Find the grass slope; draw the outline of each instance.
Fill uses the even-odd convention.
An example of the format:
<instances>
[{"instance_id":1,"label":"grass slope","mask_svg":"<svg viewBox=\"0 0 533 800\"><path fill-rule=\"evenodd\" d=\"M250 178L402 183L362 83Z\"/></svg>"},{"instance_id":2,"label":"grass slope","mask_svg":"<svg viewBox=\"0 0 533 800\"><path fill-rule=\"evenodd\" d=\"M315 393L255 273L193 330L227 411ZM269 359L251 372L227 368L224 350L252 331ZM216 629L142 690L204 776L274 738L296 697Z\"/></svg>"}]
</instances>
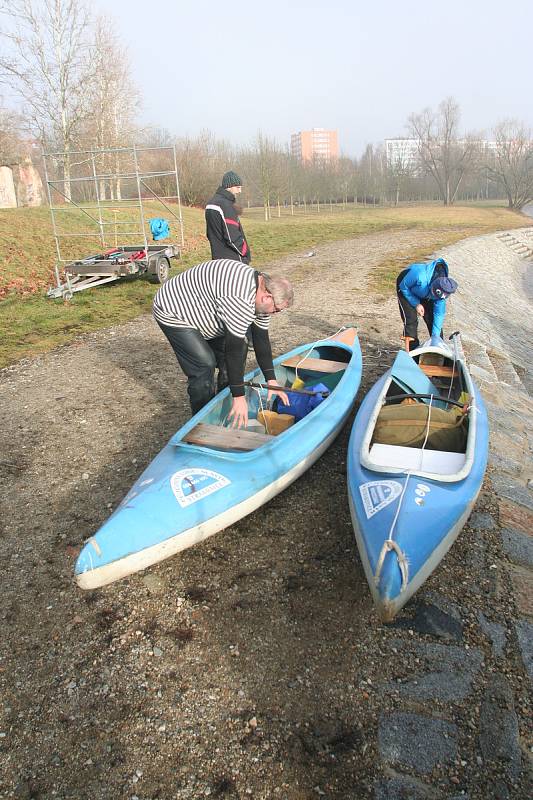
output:
<instances>
[{"instance_id":1,"label":"grass slope","mask_svg":"<svg viewBox=\"0 0 533 800\"><path fill-rule=\"evenodd\" d=\"M71 302L47 299L45 293L48 286L55 283L54 272L56 253L48 208L0 210L0 314L2 333L0 340L0 368L23 358L41 353L73 340L75 336L106 326L129 320L140 314L149 312L156 286L143 278L126 279L76 294ZM498 207L458 207L420 206L391 208L327 207L304 214L300 208L293 217L284 209L268 223L263 222L261 209L245 210L243 222L253 255L253 265L259 267L276 257L318 246L326 242L394 229L414 229L434 232L434 250L468 236L533 224L523 216ZM202 209L184 208L183 212L185 236L183 258L174 262L174 273L208 258L209 252ZM376 288L388 289L400 268L425 255L414 250L398 254L394 259L378 265L375 275ZM98 238L62 239L62 258L83 257L102 249ZM61 220L62 230L78 233L93 232L95 227L79 212L71 212ZM131 227L121 225L118 243L138 244L134 238L125 236L126 231L138 229L140 224L131 216ZM161 208L146 204L145 219L161 215ZM109 248L115 243L115 228L109 224ZM177 225L172 220L173 240L179 241ZM130 222L127 212L121 212L120 221ZM112 222L114 217L109 210L105 221Z\"/></svg>"}]
</instances>

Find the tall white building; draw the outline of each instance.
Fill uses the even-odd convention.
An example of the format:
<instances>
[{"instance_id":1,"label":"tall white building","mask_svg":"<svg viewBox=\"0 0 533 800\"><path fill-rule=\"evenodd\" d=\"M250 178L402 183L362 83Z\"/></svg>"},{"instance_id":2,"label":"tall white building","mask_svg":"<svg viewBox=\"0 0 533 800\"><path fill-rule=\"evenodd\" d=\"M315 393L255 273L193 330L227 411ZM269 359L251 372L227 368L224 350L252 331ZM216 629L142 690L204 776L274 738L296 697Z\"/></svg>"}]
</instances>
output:
<instances>
[{"instance_id":1,"label":"tall white building","mask_svg":"<svg viewBox=\"0 0 533 800\"><path fill-rule=\"evenodd\" d=\"M415 138L395 138L395 139L385 139L385 145L387 164L390 167L400 167L404 169L415 169L419 162L419 148L420 140ZM499 146L496 141L486 140L478 140L476 143L479 149L487 154L496 152ZM462 146L467 144L466 140L458 139L457 145Z\"/></svg>"},{"instance_id":2,"label":"tall white building","mask_svg":"<svg viewBox=\"0 0 533 800\"><path fill-rule=\"evenodd\" d=\"M387 163L389 167L399 166L405 169L409 168L413 168L417 165L419 157L418 153L420 140L415 138L395 138L395 139L385 139L385 146Z\"/></svg>"}]
</instances>

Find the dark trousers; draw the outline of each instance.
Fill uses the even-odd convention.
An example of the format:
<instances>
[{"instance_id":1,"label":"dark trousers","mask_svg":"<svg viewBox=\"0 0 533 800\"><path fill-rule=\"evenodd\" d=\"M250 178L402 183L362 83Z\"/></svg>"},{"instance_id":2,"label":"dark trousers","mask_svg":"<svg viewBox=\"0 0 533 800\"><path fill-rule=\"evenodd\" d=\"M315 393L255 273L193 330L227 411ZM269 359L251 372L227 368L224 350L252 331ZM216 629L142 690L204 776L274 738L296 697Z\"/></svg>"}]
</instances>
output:
<instances>
[{"instance_id":1,"label":"dark trousers","mask_svg":"<svg viewBox=\"0 0 533 800\"><path fill-rule=\"evenodd\" d=\"M225 361L225 336L207 340L194 328L182 328L167 326L158 322L159 326L169 342L183 371L188 379L188 394L193 415L199 411L215 394L215 369L218 369L216 392L220 391L228 385L228 380ZM247 353L246 340L243 340L243 372Z\"/></svg>"},{"instance_id":2,"label":"dark trousers","mask_svg":"<svg viewBox=\"0 0 533 800\"><path fill-rule=\"evenodd\" d=\"M399 306L404 328L403 332L403 336L413 339L409 346L411 350L419 346L418 331L418 315L416 309L412 306L399 289L399 285L408 271L407 268L399 274L396 281L396 287ZM422 299L418 302L424 307L424 321L431 337L433 323L433 301L430 299ZM442 329L438 335L443 336Z\"/></svg>"}]
</instances>

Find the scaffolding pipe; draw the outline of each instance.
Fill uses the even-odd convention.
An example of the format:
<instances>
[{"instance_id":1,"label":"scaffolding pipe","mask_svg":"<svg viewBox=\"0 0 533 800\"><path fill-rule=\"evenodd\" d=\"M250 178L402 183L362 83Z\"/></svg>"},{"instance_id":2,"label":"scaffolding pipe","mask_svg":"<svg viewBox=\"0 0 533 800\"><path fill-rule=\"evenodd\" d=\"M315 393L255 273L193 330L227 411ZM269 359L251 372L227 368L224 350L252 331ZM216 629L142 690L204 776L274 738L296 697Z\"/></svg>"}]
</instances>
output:
<instances>
[{"instance_id":1,"label":"scaffolding pipe","mask_svg":"<svg viewBox=\"0 0 533 800\"><path fill-rule=\"evenodd\" d=\"M78 177L72 180L76 182L87 181L93 181L95 178L100 179L109 180L119 178L123 179L127 178L132 180L137 178L137 173L106 173L94 175ZM174 171L170 170L171 171L142 173L144 178L148 178L175 175ZM64 183L64 179L50 180L51 185Z\"/></svg>"},{"instance_id":2,"label":"scaffolding pipe","mask_svg":"<svg viewBox=\"0 0 533 800\"><path fill-rule=\"evenodd\" d=\"M100 196L97 176L96 175L96 165L94 156L94 152L92 155L92 165L94 180L94 185L95 193L99 215L99 222L100 236L102 247L105 247L104 231L102 223L102 219L100 203Z\"/></svg>"},{"instance_id":3,"label":"scaffolding pipe","mask_svg":"<svg viewBox=\"0 0 533 800\"><path fill-rule=\"evenodd\" d=\"M184 247L184 237L183 224L181 204L179 182L178 177L177 164L176 149L174 144L172 147L173 151L174 161L174 167L176 179L176 185L178 194L177 199L178 199L179 217L181 237L181 243Z\"/></svg>"},{"instance_id":4,"label":"scaffolding pipe","mask_svg":"<svg viewBox=\"0 0 533 800\"><path fill-rule=\"evenodd\" d=\"M143 228L143 235L145 247L146 252L148 249L148 243L146 237L145 227L144 220L144 209L142 200L141 187L140 189L141 182L139 174L139 170L136 147L137 146L133 145L133 154L136 172L136 179L137 183L138 193L140 212L140 218L141 224Z\"/></svg>"},{"instance_id":5,"label":"scaffolding pipe","mask_svg":"<svg viewBox=\"0 0 533 800\"><path fill-rule=\"evenodd\" d=\"M104 148L96 149L92 148L84 150L69 151L69 155L81 155L89 153L89 154L94 153L95 155L99 155L107 153L130 152L132 151L132 146L126 146L124 147ZM133 145L136 147L137 153L158 150L170 150L173 146L151 146L141 147ZM60 157L64 156L64 152L55 152L42 154L45 157ZM87 159L88 162L91 159Z\"/></svg>"}]
</instances>

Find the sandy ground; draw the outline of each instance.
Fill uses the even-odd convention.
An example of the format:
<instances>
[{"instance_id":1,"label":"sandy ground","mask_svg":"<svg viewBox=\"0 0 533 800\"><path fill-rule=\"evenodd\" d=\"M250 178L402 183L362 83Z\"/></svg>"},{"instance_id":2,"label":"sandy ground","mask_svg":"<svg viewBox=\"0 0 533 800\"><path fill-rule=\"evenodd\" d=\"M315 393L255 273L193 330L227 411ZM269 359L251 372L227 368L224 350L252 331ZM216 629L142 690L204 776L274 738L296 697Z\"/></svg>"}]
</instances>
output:
<instances>
[{"instance_id":1,"label":"sandy ground","mask_svg":"<svg viewBox=\"0 0 533 800\"><path fill-rule=\"evenodd\" d=\"M172 353L150 316L132 322L85 337L69 346L1 372L0 434L2 618L0 649L0 796L22 798L138 799L205 798L372 798L374 782L381 775L376 750L377 715L394 708L397 698L378 689L381 681L394 679L410 666L390 641L409 639L409 631L379 625L353 540L346 493L345 462L349 425L311 471L262 509L208 541L147 571L95 592L82 593L73 582L73 565L81 544L99 527L148 463L189 415L184 383ZM293 277L298 298L293 310L274 319L272 337L275 354L334 332L342 325L355 324L359 330L365 365L360 399L389 363L399 344L400 327L395 299L374 295L367 287L367 274L384 257L414 244L424 247L432 233L402 232L375 235L322 247L313 258L293 256L269 267ZM472 532L468 527L423 592L468 597ZM466 737L461 743L462 766L434 774L431 784L446 791L483 782L482 767L476 766L475 744ZM466 619L465 642L476 645L474 625ZM492 601L482 593L473 603L482 610ZM490 508L491 496L483 492L477 508ZM458 714L472 714L472 699Z\"/></svg>"}]
</instances>

